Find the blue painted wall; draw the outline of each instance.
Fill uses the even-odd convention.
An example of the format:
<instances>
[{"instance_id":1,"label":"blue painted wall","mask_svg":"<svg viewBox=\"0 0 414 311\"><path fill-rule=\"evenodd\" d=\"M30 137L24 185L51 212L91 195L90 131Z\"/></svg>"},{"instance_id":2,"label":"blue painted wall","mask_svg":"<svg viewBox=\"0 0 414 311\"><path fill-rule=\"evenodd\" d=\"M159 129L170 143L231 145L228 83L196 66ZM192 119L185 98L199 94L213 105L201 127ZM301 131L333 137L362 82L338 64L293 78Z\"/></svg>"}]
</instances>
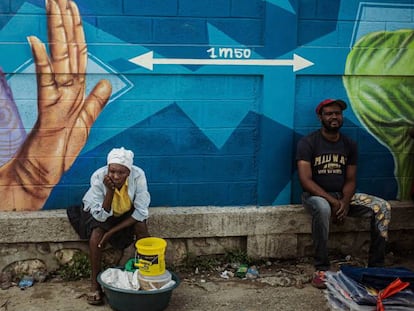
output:
<instances>
[{"instance_id":1,"label":"blue painted wall","mask_svg":"<svg viewBox=\"0 0 414 311\"><path fill-rule=\"evenodd\" d=\"M53 187L42 209L56 209L79 203L88 186L90 176L95 169L105 164L107 153L114 147L123 146L135 151L135 164L145 169L152 198L151 206L238 205L277 205L299 202L301 189L297 178L294 157L296 142L303 135L320 127L313 108L324 98L341 98L351 104L345 112L344 131L360 144L359 190L391 199L398 198L401 186L395 168L397 155L366 126L358 113L353 109L352 97L358 95L346 89L343 79L348 55L358 40L371 32L414 28L414 4L413 0L389 1L305 0L99 0L93 1L77 0L83 24L89 56L86 93L103 77L111 82L113 90L111 98L93 125L86 143L72 165ZM37 91L35 69L26 36L35 35L44 42L48 41L44 1L2 0L0 4L0 65L6 75L17 111L15 117L21 124L0 121L0 129L6 131L18 128L29 134L37 119ZM152 51L155 60L164 60L163 64L154 64L152 70L135 63L131 59ZM17 147L3 143L2 164L13 158ZM295 54L310 62L305 68L295 68L291 62ZM401 126L405 132L414 124L413 113ZM188 59L222 61L215 64L189 63ZM271 64L248 64L252 60L280 60ZM403 184L412 185L412 174L404 177ZM408 144L406 153L413 154L413 146ZM413 71L400 76L412 78Z\"/></svg>"}]
</instances>

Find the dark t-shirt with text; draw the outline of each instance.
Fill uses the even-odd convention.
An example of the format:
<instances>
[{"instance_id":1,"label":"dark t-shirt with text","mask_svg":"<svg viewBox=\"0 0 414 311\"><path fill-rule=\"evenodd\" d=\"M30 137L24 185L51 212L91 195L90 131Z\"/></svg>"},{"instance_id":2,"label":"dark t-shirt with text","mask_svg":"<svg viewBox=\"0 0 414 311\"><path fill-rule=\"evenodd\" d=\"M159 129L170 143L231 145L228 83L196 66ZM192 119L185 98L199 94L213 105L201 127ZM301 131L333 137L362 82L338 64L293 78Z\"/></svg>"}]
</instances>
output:
<instances>
[{"instance_id":1,"label":"dark t-shirt with text","mask_svg":"<svg viewBox=\"0 0 414 311\"><path fill-rule=\"evenodd\" d=\"M303 160L311 163L312 173L312 179L327 192L341 192L345 181L347 165L357 165L357 144L347 137L341 134L340 139L336 142L332 142L325 139L322 135L320 129L304 137L298 142L297 148L296 161Z\"/></svg>"}]
</instances>

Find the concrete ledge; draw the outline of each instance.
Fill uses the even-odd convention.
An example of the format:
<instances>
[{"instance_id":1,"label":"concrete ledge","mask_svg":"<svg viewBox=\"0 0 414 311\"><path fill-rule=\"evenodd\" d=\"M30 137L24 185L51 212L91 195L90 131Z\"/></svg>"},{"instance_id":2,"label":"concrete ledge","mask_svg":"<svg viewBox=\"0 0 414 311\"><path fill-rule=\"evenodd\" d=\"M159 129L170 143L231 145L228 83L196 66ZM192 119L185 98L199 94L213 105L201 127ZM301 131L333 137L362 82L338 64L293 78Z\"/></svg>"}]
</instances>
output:
<instances>
[{"instance_id":1,"label":"concrete ledge","mask_svg":"<svg viewBox=\"0 0 414 311\"><path fill-rule=\"evenodd\" d=\"M196 255L208 255L224 253L228 250L240 249L246 251L248 255L254 258L292 258L312 255L311 224L310 217L301 205L286 205L284 206L269 206L221 207L206 206L196 207L158 207L150 208L149 228L152 235L162 237L168 240L166 261L177 264L190 253ZM86 241L81 241L67 219L66 210L52 210L33 212L0 212L0 250L4 255L0 260L0 269L16 261L36 258L50 265L51 256L61 256L61 250L69 248L87 250ZM369 219L348 218L343 226L333 225L331 229L330 248L349 254L366 254L369 243ZM392 250L405 251L411 250L414 239L414 203L392 201L392 219L390 227L390 243Z\"/></svg>"},{"instance_id":2,"label":"concrete ledge","mask_svg":"<svg viewBox=\"0 0 414 311\"><path fill-rule=\"evenodd\" d=\"M188 238L211 237L246 236L252 235L293 233L298 234L307 234L311 233L310 217L301 205L287 205L283 206L274 206L216 207L209 206L191 207L155 207L150 209L149 227L151 234L166 238ZM71 226L67 218L66 210L51 210L49 211L27 212L0 212L0 243L41 242L56 242L79 241L79 238ZM403 230L414 229L414 202L406 202L392 201L392 218L390 230ZM344 232L369 231L368 220L348 218L344 225L338 226L333 225L330 232Z\"/></svg>"}]
</instances>

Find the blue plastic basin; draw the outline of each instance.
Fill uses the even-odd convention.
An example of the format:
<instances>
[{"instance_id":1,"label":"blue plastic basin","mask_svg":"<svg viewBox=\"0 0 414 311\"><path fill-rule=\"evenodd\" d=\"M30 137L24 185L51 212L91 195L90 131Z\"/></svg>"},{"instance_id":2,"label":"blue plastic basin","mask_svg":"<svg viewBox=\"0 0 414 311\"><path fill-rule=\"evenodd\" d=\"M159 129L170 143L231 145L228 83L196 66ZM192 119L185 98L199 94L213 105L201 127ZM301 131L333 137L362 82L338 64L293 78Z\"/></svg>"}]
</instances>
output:
<instances>
[{"instance_id":1,"label":"blue plastic basin","mask_svg":"<svg viewBox=\"0 0 414 311\"><path fill-rule=\"evenodd\" d=\"M97 280L102 287L109 304L114 310L119 311L161 311L166 309L170 301L171 296L174 289L179 286L180 282L179 278L175 273L171 272L172 278L176 283L172 287L164 289L148 291L142 290L127 290L114 287L103 282L101 278L101 272L98 276Z\"/></svg>"}]
</instances>

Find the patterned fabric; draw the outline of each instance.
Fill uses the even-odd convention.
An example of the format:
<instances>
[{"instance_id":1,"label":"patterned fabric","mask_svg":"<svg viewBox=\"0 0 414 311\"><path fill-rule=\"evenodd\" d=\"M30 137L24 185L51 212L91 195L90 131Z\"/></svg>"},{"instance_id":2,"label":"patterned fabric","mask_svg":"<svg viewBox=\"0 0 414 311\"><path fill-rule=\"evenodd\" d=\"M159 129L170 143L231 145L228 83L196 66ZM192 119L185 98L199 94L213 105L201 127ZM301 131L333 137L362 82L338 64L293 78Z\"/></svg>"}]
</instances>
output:
<instances>
[{"instance_id":1,"label":"patterned fabric","mask_svg":"<svg viewBox=\"0 0 414 311\"><path fill-rule=\"evenodd\" d=\"M391 218L391 205L385 200L381 198L362 193L355 193L351 200L350 205L356 205L365 206L370 208L375 212L376 225L382 237L388 240L388 228Z\"/></svg>"}]
</instances>

